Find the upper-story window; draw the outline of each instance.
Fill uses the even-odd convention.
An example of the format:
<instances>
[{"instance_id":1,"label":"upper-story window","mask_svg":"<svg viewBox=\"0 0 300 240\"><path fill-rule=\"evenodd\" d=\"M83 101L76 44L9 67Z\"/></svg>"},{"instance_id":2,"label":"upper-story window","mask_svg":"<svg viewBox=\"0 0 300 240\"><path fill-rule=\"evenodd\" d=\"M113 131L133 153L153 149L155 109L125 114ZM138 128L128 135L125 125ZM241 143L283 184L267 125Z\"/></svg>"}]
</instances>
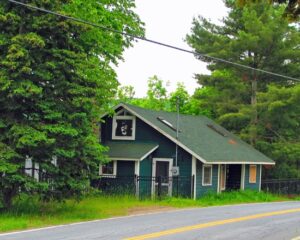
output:
<instances>
[{"instance_id":1,"label":"upper-story window","mask_svg":"<svg viewBox=\"0 0 300 240\"><path fill-rule=\"evenodd\" d=\"M125 115L116 115L113 117L112 134L112 139L121 140L135 140L136 124L136 120L135 116L130 115L124 114L125 112L118 112L118 114L123 114Z\"/></svg>"}]
</instances>

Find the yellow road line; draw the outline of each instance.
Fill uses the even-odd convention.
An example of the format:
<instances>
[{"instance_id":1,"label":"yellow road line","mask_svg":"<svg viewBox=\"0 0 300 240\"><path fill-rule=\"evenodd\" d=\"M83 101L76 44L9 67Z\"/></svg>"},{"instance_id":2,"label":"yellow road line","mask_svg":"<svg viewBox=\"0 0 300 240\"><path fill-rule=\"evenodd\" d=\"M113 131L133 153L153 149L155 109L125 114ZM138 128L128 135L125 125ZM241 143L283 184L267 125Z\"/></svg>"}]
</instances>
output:
<instances>
[{"instance_id":1,"label":"yellow road line","mask_svg":"<svg viewBox=\"0 0 300 240\"><path fill-rule=\"evenodd\" d=\"M292 240L300 240L300 236L296 237L291 239Z\"/></svg>"},{"instance_id":2,"label":"yellow road line","mask_svg":"<svg viewBox=\"0 0 300 240\"><path fill-rule=\"evenodd\" d=\"M173 234L180 233L197 229L202 229L204 228L233 223L249 220L267 217L286 214L291 213L300 212L300 208L295 208L297 209L293 209L278 211L264 213L252 215L236 218L221 220L205 223L194 225L177 228L172 229L153 233L138 236L126 238L123 240L141 240L155 238L159 237Z\"/></svg>"}]
</instances>

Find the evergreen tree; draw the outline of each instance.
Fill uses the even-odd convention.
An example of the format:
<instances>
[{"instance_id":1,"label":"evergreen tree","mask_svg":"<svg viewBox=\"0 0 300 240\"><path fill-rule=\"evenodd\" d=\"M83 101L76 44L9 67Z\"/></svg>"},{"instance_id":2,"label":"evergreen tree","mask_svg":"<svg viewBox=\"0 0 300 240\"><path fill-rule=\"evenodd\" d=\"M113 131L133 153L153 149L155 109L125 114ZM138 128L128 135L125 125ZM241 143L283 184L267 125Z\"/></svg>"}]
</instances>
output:
<instances>
[{"instance_id":1,"label":"evergreen tree","mask_svg":"<svg viewBox=\"0 0 300 240\"><path fill-rule=\"evenodd\" d=\"M194 20L191 34L187 35L187 41L198 53L225 59L236 63L273 72L282 74L299 79L300 59L300 51L299 47L300 37L299 30L295 24L289 24L288 20L282 17L286 6L276 5L270 5L268 0L254 1L246 1L242 8L237 5L236 1L226 0L226 4L229 9L229 16L224 18L221 25L214 24L205 18L200 17ZM195 92L194 98L198 99L201 107L205 106L209 110L211 115L226 128L238 134L243 138L275 159L280 159L273 154L271 149L262 148L262 142L273 144L275 143L265 138L263 132L268 130L263 118L266 113L266 108L260 108L261 104L272 104L263 97L257 100L257 96L270 91L268 85L273 84L282 89L293 89L298 82L263 73L249 70L214 60L203 55L196 55L203 61L208 62L208 69L212 71L211 75L197 75L198 82L203 86ZM280 123L285 125L287 119L282 118ZM282 141L277 137L275 142ZM296 112L296 108L290 111Z\"/></svg>"},{"instance_id":2,"label":"evergreen tree","mask_svg":"<svg viewBox=\"0 0 300 240\"><path fill-rule=\"evenodd\" d=\"M22 192L39 192L43 198L62 198L75 195L79 196L89 185L89 180L97 171L99 163L103 157L103 147L98 143L97 132L97 124L99 120L100 111L107 102L115 95L117 86L116 74L110 65L121 59L124 48L130 46L132 38L71 21L66 19L37 11L5 1L0 1L0 177L0 204L6 208L10 207L13 197ZM118 1L66 0L53 0L49 1L27 0L22 2L64 14L85 19L101 25L139 35L143 33L138 16L132 11L135 3L131 0ZM30 169L24 170L26 160L32 162L33 174L39 172L39 182L30 176Z\"/></svg>"}]
</instances>

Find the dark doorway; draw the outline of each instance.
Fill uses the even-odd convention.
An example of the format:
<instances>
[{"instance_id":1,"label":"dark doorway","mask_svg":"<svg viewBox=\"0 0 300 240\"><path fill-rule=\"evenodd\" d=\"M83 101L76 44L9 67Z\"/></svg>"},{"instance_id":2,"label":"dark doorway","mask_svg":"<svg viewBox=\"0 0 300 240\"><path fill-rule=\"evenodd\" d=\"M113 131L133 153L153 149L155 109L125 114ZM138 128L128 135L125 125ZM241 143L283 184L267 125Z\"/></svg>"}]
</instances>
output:
<instances>
[{"instance_id":1,"label":"dark doorway","mask_svg":"<svg viewBox=\"0 0 300 240\"><path fill-rule=\"evenodd\" d=\"M165 161L157 161L156 164L156 177L169 177L169 162Z\"/></svg>"},{"instance_id":2,"label":"dark doorway","mask_svg":"<svg viewBox=\"0 0 300 240\"><path fill-rule=\"evenodd\" d=\"M171 195L171 191L170 176L170 162L168 161L156 161L155 176L155 191L156 195L160 197L163 196Z\"/></svg>"},{"instance_id":3,"label":"dark doorway","mask_svg":"<svg viewBox=\"0 0 300 240\"><path fill-rule=\"evenodd\" d=\"M227 165L227 169L226 176L227 174L226 183L226 190L239 190L241 186L241 165Z\"/></svg>"}]
</instances>

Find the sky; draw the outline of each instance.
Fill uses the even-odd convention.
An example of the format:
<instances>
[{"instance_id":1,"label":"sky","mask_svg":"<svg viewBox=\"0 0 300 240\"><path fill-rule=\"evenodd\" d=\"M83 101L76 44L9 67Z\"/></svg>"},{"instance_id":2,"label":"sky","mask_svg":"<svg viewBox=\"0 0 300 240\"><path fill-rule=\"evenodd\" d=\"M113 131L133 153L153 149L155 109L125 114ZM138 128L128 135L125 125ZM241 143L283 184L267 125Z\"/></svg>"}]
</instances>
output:
<instances>
[{"instance_id":1,"label":"sky","mask_svg":"<svg viewBox=\"0 0 300 240\"><path fill-rule=\"evenodd\" d=\"M142 41L138 41L130 48L124 52L124 61L120 62L116 70L119 82L122 86L131 85L135 88L135 97L141 97L146 96L147 88L147 82L150 77L156 75L166 83L169 92L173 91L176 87L178 82L182 82L186 86L189 93L192 94L197 87L199 86L194 78L194 73L201 73L208 74L209 72L206 68L206 64L198 60L191 54L185 53ZM190 33L193 18L200 15L211 20L216 23L226 15L227 11L222 0L136 0L136 12L145 24L146 34L146 38L173 45L182 48L192 50L184 40L186 35Z\"/></svg>"}]
</instances>

